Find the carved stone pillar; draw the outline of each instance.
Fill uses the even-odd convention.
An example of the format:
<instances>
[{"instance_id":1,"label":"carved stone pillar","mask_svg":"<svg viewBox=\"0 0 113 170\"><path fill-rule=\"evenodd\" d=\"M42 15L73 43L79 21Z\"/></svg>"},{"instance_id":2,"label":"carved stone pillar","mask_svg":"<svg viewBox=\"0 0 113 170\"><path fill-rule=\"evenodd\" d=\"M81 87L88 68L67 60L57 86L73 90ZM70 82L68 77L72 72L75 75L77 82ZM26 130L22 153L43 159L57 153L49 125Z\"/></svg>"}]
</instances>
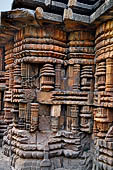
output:
<instances>
[{"instance_id":1,"label":"carved stone pillar","mask_svg":"<svg viewBox=\"0 0 113 170\"><path fill-rule=\"evenodd\" d=\"M27 107L26 116L26 130L29 130L30 132L31 126L31 107L30 103L27 103Z\"/></svg>"},{"instance_id":2,"label":"carved stone pillar","mask_svg":"<svg viewBox=\"0 0 113 170\"><path fill-rule=\"evenodd\" d=\"M13 73L14 72L12 67L10 67L9 70L9 89L12 89L13 87L14 78Z\"/></svg>"},{"instance_id":3,"label":"carved stone pillar","mask_svg":"<svg viewBox=\"0 0 113 170\"><path fill-rule=\"evenodd\" d=\"M50 91L54 89L54 81L55 73L54 68L52 64L47 64L43 65L43 66L40 71L40 89L43 91Z\"/></svg>"},{"instance_id":4,"label":"carved stone pillar","mask_svg":"<svg viewBox=\"0 0 113 170\"><path fill-rule=\"evenodd\" d=\"M51 128L53 132L57 132L59 127L59 118L61 114L61 105L53 105L51 108Z\"/></svg>"},{"instance_id":5,"label":"carved stone pillar","mask_svg":"<svg viewBox=\"0 0 113 170\"><path fill-rule=\"evenodd\" d=\"M74 82L73 75L73 66L71 65L69 65L68 68L67 72L68 72L67 76L68 74L67 80L68 78L68 90L71 90L72 92L73 88L73 80Z\"/></svg>"},{"instance_id":6,"label":"carved stone pillar","mask_svg":"<svg viewBox=\"0 0 113 170\"><path fill-rule=\"evenodd\" d=\"M55 86L55 90L60 90L61 84L61 64L56 64L55 69L56 75L55 80L56 78Z\"/></svg>"},{"instance_id":7,"label":"carved stone pillar","mask_svg":"<svg viewBox=\"0 0 113 170\"><path fill-rule=\"evenodd\" d=\"M67 131L71 131L71 112L70 111L71 107L69 106L67 106L67 110L66 121L66 129Z\"/></svg>"},{"instance_id":8,"label":"carved stone pillar","mask_svg":"<svg viewBox=\"0 0 113 170\"><path fill-rule=\"evenodd\" d=\"M13 119L14 127L18 128L19 116L19 108L17 103L16 102L13 106L12 112L13 116Z\"/></svg>"},{"instance_id":9,"label":"carved stone pillar","mask_svg":"<svg viewBox=\"0 0 113 170\"><path fill-rule=\"evenodd\" d=\"M27 108L27 104L25 103L19 103L19 126L20 128L25 129L26 116Z\"/></svg>"},{"instance_id":10,"label":"carved stone pillar","mask_svg":"<svg viewBox=\"0 0 113 170\"><path fill-rule=\"evenodd\" d=\"M113 59L110 58L106 60L106 91L112 91L113 93Z\"/></svg>"},{"instance_id":11,"label":"carved stone pillar","mask_svg":"<svg viewBox=\"0 0 113 170\"><path fill-rule=\"evenodd\" d=\"M25 83L27 76L27 68L25 63L21 63L21 72L22 82L25 87Z\"/></svg>"},{"instance_id":12,"label":"carved stone pillar","mask_svg":"<svg viewBox=\"0 0 113 170\"><path fill-rule=\"evenodd\" d=\"M19 65L15 65L14 72L14 88L21 88L21 66Z\"/></svg>"},{"instance_id":13,"label":"carved stone pillar","mask_svg":"<svg viewBox=\"0 0 113 170\"><path fill-rule=\"evenodd\" d=\"M91 133L92 131L92 108L89 106L82 106L80 112L80 130L84 132Z\"/></svg>"},{"instance_id":14,"label":"carved stone pillar","mask_svg":"<svg viewBox=\"0 0 113 170\"><path fill-rule=\"evenodd\" d=\"M73 84L73 90L80 90L80 64L74 64L73 69L73 77L74 81Z\"/></svg>"},{"instance_id":15,"label":"carved stone pillar","mask_svg":"<svg viewBox=\"0 0 113 170\"><path fill-rule=\"evenodd\" d=\"M39 114L38 116L39 112L39 104L37 103L31 103L31 130L32 132L36 130L37 130L38 126L38 118Z\"/></svg>"},{"instance_id":16,"label":"carved stone pillar","mask_svg":"<svg viewBox=\"0 0 113 170\"><path fill-rule=\"evenodd\" d=\"M5 82L6 86L6 90L10 89L9 88L9 72L8 68L5 72L5 80L6 84Z\"/></svg>"},{"instance_id":17,"label":"carved stone pillar","mask_svg":"<svg viewBox=\"0 0 113 170\"><path fill-rule=\"evenodd\" d=\"M71 111L71 117L72 121L71 128L72 131L75 131L79 129L79 107L76 105L72 105L71 108L70 113Z\"/></svg>"},{"instance_id":18,"label":"carved stone pillar","mask_svg":"<svg viewBox=\"0 0 113 170\"><path fill-rule=\"evenodd\" d=\"M98 78L95 73L95 92L99 91L98 90Z\"/></svg>"}]
</instances>

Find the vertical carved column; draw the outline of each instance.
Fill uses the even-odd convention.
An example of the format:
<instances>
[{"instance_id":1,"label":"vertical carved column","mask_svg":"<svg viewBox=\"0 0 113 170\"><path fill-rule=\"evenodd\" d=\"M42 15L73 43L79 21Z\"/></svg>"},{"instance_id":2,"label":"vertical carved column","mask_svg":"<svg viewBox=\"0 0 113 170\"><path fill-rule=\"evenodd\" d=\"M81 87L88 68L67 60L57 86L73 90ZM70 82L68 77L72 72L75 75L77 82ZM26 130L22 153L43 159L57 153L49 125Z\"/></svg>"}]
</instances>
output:
<instances>
[{"instance_id":1,"label":"vertical carved column","mask_svg":"<svg viewBox=\"0 0 113 170\"><path fill-rule=\"evenodd\" d=\"M38 118L39 108L39 104L37 103L31 103L31 131L33 131L37 130L38 126Z\"/></svg>"},{"instance_id":2,"label":"vertical carved column","mask_svg":"<svg viewBox=\"0 0 113 170\"><path fill-rule=\"evenodd\" d=\"M13 94L13 102L17 102L18 103L23 101L24 93L23 95L23 90L21 85L22 81L21 74L21 65L17 64L16 66L15 64L14 73L14 79Z\"/></svg>"},{"instance_id":3,"label":"vertical carved column","mask_svg":"<svg viewBox=\"0 0 113 170\"><path fill-rule=\"evenodd\" d=\"M69 131L71 130L71 115L70 111L71 107L69 106L67 106L67 110L66 123L66 130Z\"/></svg>"},{"instance_id":4,"label":"vertical carved column","mask_svg":"<svg viewBox=\"0 0 113 170\"><path fill-rule=\"evenodd\" d=\"M12 102L11 104L12 100L12 93L10 89L9 90L10 74L9 69L10 67L9 66L5 66L6 71L5 74L6 85L6 89L4 97L4 115L5 113L4 118L5 122L7 122L7 124L11 123L12 121L12 115L11 111L12 107Z\"/></svg>"},{"instance_id":5,"label":"vertical carved column","mask_svg":"<svg viewBox=\"0 0 113 170\"><path fill-rule=\"evenodd\" d=\"M53 132L57 132L59 127L59 118L61 114L61 105L53 105L51 108L51 128Z\"/></svg>"},{"instance_id":6,"label":"vertical carved column","mask_svg":"<svg viewBox=\"0 0 113 170\"><path fill-rule=\"evenodd\" d=\"M6 86L7 91L9 88L9 68L8 70L5 66L6 71L5 72L5 78L6 84L5 82Z\"/></svg>"},{"instance_id":7,"label":"vertical carved column","mask_svg":"<svg viewBox=\"0 0 113 170\"><path fill-rule=\"evenodd\" d=\"M18 128L19 116L19 107L17 103L16 102L13 106L13 110L12 111L13 115L13 119L14 127Z\"/></svg>"},{"instance_id":8,"label":"vertical carved column","mask_svg":"<svg viewBox=\"0 0 113 170\"><path fill-rule=\"evenodd\" d=\"M14 74L14 88L21 88L21 66L19 65L15 65Z\"/></svg>"},{"instance_id":9,"label":"vertical carved column","mask_svg":"<svg viewBox=\"0 0 113 170\"><path fill-rule=\"evenodd\" d=\"M21 76L24 82L26 79L26 74L27 70L26 65L25 63L21 63Z\"/></svg>"},{"instance_id":10,"label":"vertical carved column","mask_svg":"<svg viewBox=\"0 0 113 170\"><path fill-rule=\"evenodd\" d=\"M26 119L26 130L30 130L31 126L31 106L29 102L27 104Z\"/></svg>"},{"instance_id":11,"label":"vertical carved column","mask_svg":"<svg viewBox=\"0 0 113 170\"><path fill-rule=\"evenodd\" d=\"M113 59L110 58L106 60L106 91L112 91L113 93Z\"/></svg>"},{"instance_id":12,"label":"vertical carved column","mask_svg":"<svg viewBox=\"0 0 113 170\"><path fill-rule=\"evenodd\" d=\"M12 89L13 87L13 83L14 79L13 74L13 68L11 66L9 69L9 89Z\"/></svg>"},{"instance_id":13,"label":"vertical carved column","mask_svg":"<svg viewBox=\"0 0 113 170\"><path fill-rule=\"evenodd\" d=\"M84 132L91 133L92 131L92 108L89 106L82 106L80 112L80 130Z\"/></svg>"},{"instance_id":14,"label":"vertical carved column","mask_svg":"<svg viewBox=\"0 0 113 170\"><path fill-rule=\"evenodd\" d=\"M72 121L71 128L72 131L75 131L79 129L79 107L76 105L72 105L71 108L70 113L71 111L71 117Z\"/></svg>"},{"instance_id":15,"label":"vertical carved column","mask_svg":"<svg viewBox=\"0 0 113 170\"><path fill-rule=\"evenodd\" d=\"M55 90L60 90L61 84L61 64L56 64L55 69L56 75L55 80L56 78L55 86Z\"/></svg>"},{"instance_id":16,"label":"vertical carved column","mask_svg":"<svg viewBox=\"0 0 113 170\"><path fill-rule=\"evenodd\" d=\"M98 131L97 127L97 123L98 122L94 121L93 126L93 133L96 138ZM98 108L97 108L93 109L94 120L95 119L97 112Z\"/></svg>"},{"instance_id":17,"label":"vertical carved column","mask_svg":"<svg viewBox=\"0 0 113 170\"><path fill-rule=\"evenodd\" d=\"M106 62L104 61L100 61L102 62L97 63L96 69L95 80L96 80L95 85L98 91L105 91L105 87L106 77Z\"/></svg>"},{"instance_id":18,"label":"vertical carved column","mask_svg":"<svg viewBox=\"0 0 113 170\"><path fill-rule=\"evenodd\" d=\"M44 91L50 91L54 89L54 82L55 72L54 68L52 64L47 64L43 65L42 69L40 71L40 89Z\"/></svg>"},{"instance_id":19,"label":"vertical carved column","mask_svg":"<svg viewBox=\"0 0 113 170\"><path fill-rule=\"evenodd\" d=\"M25 129L25 121L26 121L25 117L27 109L27 104L25 103L19 103L19 127L23 129Z\"/></svg>"},{"instance_id":20,"label":"vertical carved column","mask_svg":"<svg viewBox=\"0 0 113 170\"><path fill-rule=\"evenodd\" d=\"M80 90L80 64L74 64L73 69L73 76L74 80L73 85L73 90Z\"/></svg>"},{"instance_id":21,"label":"vertical carved column","mask_svg":"<svg viewBox=\"0 0 113 170\"><path fill-rule=\"evenodd\" d=\"M83 65L81 70L81 74L80 79L81 77L81 90L84 91L93 91L93 84L92 86L93 80L92 82L93 78L93 70L92 65L90 65L86 64L88 65Z\"/></svg>"},{"instance_id":22,"label":"vertical carved column","mask_svg":"<svg viewBox=\"0 0 113 170\"><path fill-rule=\"evenodd\" d=\"M68 82L68 90L73 90L73 80L74 82L73 77L73 67L74 66L70 65L68 67L68 78L67 76Z\"/></svg>"},{"instance_id":23,"label":"vertical carved column","mask_svg":"<svg viewBox=\"0 0 113 170\"><path fill-rule=\"evenodd\" d=\"M95 92L99 91L98 90L98 77L95 72ZM96 71L95 71L96 73L98 69L96 64Z\"/></svg>"}]
</instances>

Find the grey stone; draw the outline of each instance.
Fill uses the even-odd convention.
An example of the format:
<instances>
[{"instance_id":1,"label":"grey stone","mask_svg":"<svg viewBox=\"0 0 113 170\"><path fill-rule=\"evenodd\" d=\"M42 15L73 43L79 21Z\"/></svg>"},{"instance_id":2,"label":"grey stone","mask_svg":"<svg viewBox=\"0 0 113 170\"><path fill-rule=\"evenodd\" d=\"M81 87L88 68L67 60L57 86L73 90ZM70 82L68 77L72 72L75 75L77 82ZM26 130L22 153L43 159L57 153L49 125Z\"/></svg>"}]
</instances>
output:
<instances>
[{"instance_id":1,"label":"grey stone","mask_svg":"<svg viewBox=\"0 0 113 170\"><path fill-rule=\"evenodd\" d=\"M4 156L2 152L2 149L0 147L0 170L11 170L10 166L10 162L9 157Z\"/></svg>"},{"instance_id":2,"label":"grey stone","mask_svg":"<svg viewBox=\"0 0 113 170\"><path fill-rule=\"evenodd\" d=\"M36 167L37 165L37 161L33 161L32 163L33 164L31 165Z\"/></svg>"},{"instance_id":3,"label":"grey stone","mask_svg":"<svg viewBox=\"0 0 113 170\"><path fill-rule=\"evenodd\" d=\"M31 170L37 170L37 168L36 167L32 167Z\"/></svg>"},{"instance_id":4,"label":"grey stone","mask_svg":"<svg viewBox=\"0 0 113 170\"><path fill-rule=\"evenodd\" d=\"M31 167L27 167L22 170L32 170L32 168Z\"/></svg>"}]
</instances>

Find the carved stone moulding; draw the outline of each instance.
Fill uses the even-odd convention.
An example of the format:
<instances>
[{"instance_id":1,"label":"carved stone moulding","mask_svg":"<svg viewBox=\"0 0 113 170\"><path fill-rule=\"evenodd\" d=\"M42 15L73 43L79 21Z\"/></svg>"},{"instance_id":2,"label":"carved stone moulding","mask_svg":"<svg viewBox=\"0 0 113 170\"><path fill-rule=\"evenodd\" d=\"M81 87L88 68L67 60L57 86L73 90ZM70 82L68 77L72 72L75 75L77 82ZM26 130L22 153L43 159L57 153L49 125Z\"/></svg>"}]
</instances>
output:
<instances>
[{"instance_id":1,"label":"carved stone moulding","mask_svg":"<svg viewBox=\"0 0 113 170\"><path fill-rule=\"evenodd\" d=\"M40 86L41 90L49 91L54 89L54 83L55 79L54 81L55 75L55 71L53 67L53 65L49 64L45 64L41 70L40 71L40 84L41 88Z\"/></svg>"},{"instance_id":2,"label":"carved stone moulding","mask_svg":"<svg viewBox=\"0 0 113 170\"><path fill-rule=\"evenodd\" d=\"M99 107L96 109L96 114L94 114L94 118L95 124L94 128L97 128L97 133L98 131L97 136L100 136L98 137L102 138L100 137L105 138L107 132L109 128L112 124L113 118L112 113L112 109L109 108Z\"/></svg>"},{"instance_id":3,"label":"carved stone moulding","mask_svg":"<svg viewBox=\"0 0 113 170\"><path fill-rule=\"evenodd\" d=\"M80 110L80 130L83 132L92 133L93 125L93 120L92 122L93 114L92 116L93 108L90 106L82 106Z\"/></svg>"},{"instance_id":4,"label":"carved stone moulding","mask_svg":"<svg viewBox=\"0 0 113 170\"><path fill-rule=\"evenodd\" d=\"M85 58L90 59L92 58L93 60L94 56L94 37L93 32L83 31L79 30L77 31L71 32L68 37L69 44L68 42L69 48L69 58L83 58L81 59Z\"/></svg>"},{"instance_id":5,"label":"carved stone moulding","mask_svg":"<svg viewBox=\"0 0 113 170\"><path fill-rule=\"evenodd\" d=\"M28 26L23 29L19 31L15 37L15 39L14 50L13 50L15 54L14 55L15 59L18 58L22 58L28 56L43 56L50 57L59 58L63 59L65 57L66 53L66 33L58 28L48 27L39 28L31 26Z\"/></svg>"}]
</instances>

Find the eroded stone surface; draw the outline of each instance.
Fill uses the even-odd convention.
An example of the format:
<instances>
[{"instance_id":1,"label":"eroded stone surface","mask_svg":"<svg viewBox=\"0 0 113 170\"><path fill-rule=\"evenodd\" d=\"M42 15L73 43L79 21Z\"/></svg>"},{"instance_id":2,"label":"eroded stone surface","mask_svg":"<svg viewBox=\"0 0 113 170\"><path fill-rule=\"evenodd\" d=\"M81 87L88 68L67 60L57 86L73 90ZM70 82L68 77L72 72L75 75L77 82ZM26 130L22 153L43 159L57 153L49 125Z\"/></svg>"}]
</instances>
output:
<instances>
[{"instance_id":1,"label":"eroded stone surface","mask_svg":"<svg viewBox=\"0 0 113 170\"><path fill-rule=\"evenodd\" d=\"M5 156L2 151L2 148L0 148L0 170L11 170L10 165L10 161L9 157Z\"/></svg>"}]
</instances>

